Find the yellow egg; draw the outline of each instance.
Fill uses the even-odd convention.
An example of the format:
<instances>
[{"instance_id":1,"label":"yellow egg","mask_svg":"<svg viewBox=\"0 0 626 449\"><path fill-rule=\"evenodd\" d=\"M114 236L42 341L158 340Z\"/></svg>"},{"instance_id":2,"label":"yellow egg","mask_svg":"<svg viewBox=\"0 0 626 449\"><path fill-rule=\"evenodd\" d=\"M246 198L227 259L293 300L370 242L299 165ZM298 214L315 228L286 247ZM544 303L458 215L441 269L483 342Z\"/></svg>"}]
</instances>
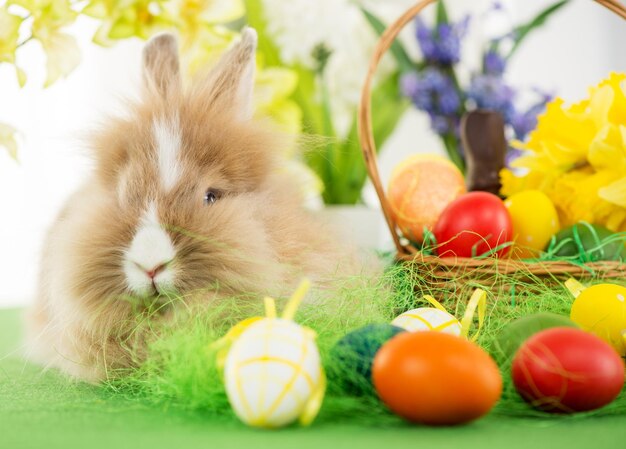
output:
<instances>
[{"instance_id":1,"label":"yellow egg","mask_svg":"<svg viewBox=\"0 0 626 449\"><path fill-rule=\"evenodd\" d=\"M574 302L571 309L570 318L584 330L591 332L608 343L616 349L621 356L626 355L626 287L613 284L600 284L588 288L582 291Z\"/></svg>"},{"instance_id":2,"label":"yellow egg","mask_svg":"<svg viewBox=\"0 0 626 449\"><path fill-rule=\"evenodd\" d=\"M437 308L424 307L410 310L400 315L393 320L391 324L404 329L410 332L423 331L437 331L450 334L457 336L461 336L461 324L455 317L447 312Z\"/></svg>"},{"instance_id":3,"label":"yellow egg","mask_svg":"<svg viewBox=\"0 0 626 449\"><path fill-rule=\"evenodd\" d=\"M559 231L560 227L559 218L555 207L549 197L539 190L527 190L510 196L504 203L508 210L512 220L515 244L514 254L521 258L527 258L536 257L545 247L553 235Z\"/></svg>"}]
</instances>

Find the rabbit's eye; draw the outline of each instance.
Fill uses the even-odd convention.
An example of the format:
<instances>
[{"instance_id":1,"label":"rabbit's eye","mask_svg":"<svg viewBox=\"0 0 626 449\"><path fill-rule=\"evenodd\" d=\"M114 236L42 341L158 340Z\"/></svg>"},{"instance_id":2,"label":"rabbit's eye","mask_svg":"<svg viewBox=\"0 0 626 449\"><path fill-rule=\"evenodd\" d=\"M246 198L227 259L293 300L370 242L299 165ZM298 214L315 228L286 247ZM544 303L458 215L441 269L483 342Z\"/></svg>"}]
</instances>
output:
<instances>
[{"instance_id":1,"label":"rabbit's eye","mask_svg":"<svg viewBox=\"0 0 626 449\"><path fill-rule=\"evenodd\" d=\"M219 190L215 189L208 189L205 194L204 197L204 204L207 205L211 205L215 203L221 196L222 194Z\"/></svg>"}]
</instances>

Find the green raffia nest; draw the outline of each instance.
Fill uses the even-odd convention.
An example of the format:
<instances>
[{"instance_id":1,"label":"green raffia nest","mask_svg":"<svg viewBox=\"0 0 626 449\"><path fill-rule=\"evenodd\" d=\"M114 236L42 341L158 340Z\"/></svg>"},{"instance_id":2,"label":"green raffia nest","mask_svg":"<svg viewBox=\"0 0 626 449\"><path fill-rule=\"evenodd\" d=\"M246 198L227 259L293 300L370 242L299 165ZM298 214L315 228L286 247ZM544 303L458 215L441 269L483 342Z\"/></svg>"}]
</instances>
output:
<instances>
[{"instance_id":1,"label":"green raffia nest","mask_svg":"<svg viewBox=\"0 0 626 449\"><path fill-rule=\"evenodd\" d=\"M371 323L388 323L401 312L428 304L421 296L428 294L436 298L455 316L461 317L474 286L489 284L486 319L478 343L496 358L501 368L504 381L504 392L501 400L492 413L496 415L535 417L539 420L574 419L591 415L626 414L626 390L611 404L597 411L569 416L552 415L533 410L515 392L509 375L510 361L496 355L495 340L501 329L512 320L538 312L551 312L568 316L572 300L564 286L550 287L529 272L524 283L516 276L493 273L490 279L482 278L481 283L472 282L468 271L468 282L457 284L451 290L448 285L429 282L435 274L421 271L415 264L395 264L378 280L352 279L332 294L321 292L314 293L298 312L296 321L313 329L318 333L318 344L328 378L328 389L321 412L316 422L345 422L354 424L383 426L397 424L401 419L390 414L378 399L372 387L366 384L359 395L344 386L346 373L333 362L332 348L339 339L352 330ZM183 327L161 328L149 348L148 359L135 370L123 373L105 386L138 401L194 410L210 419L236 423L237 419L229 406L211 343L223 336L231 326L243 318L262 314L263 302L247 299L245 310L236 297L214 309L188 317Z\"/></svg>"},{"instance_id":2,"label":"green raffia nest","mask_svg":"<svg viewBox=\"0 0 626 449\"><path fill-rule=\"evenodd\" d=\"M617 244L626 244L626 233L615 233L602 239L588 223L580 222L579 225L588 228L593 240L593 246L584 247L578 232L578 226L573 227L573 237L558 241L553 237L546 250L536 259L497 258L492 255L512 244L508 243L499 246L482 255L470 258L458 258L452 257L440 258L435 255L438 244L433 234L428 229L424 229L424 241L420 244L408 244L402 246L403 250L397 256L398 260L413 265L429 283L447 290L456 290L464 284L469 283L476 287L489 288L498 288L508 290L514 289L512 294L527 289L536 290L537 286L546 285L557 287L570 277L591 280L617 280L626 278L626 263L622 260L604 260L606 250ZM577 251L574 255L565 257L558 254L565 245L573 245ZM502 276L507 280L506 285L497 285Z\"/></svg>"}]
</instances>

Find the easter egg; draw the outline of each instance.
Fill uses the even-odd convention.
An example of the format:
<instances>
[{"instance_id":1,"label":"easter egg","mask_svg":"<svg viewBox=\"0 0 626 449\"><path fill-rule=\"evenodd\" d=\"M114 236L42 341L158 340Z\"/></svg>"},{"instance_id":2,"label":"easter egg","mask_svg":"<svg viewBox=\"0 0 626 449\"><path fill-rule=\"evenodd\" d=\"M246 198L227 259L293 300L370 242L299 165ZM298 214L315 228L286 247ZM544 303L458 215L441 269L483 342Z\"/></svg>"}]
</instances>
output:
<instances>
[{"instance_id":1,"label":"easter egg","mask_svg":"<svg viewBox=\"0 0 626 449\"><path fill-rule=\"evenodd\" d=\"M444 157L433 155L414 155L402 162L394 169L389 182L387 196L392 214L402 233L409 239L415 241L422 241L424 227L432 229L440 214L450 202L466 191L463 175L455 165Z\"/></svg>"},{"instance_id":2,"label":"easter egg","mask_svg":"<svg viewBox=\"0 0 626 449\"><path fill-rule=\"evenodd\" d=\"M626 287L614 284L598 284L590 287L582 291L575 300L571 309L570 318L584 330L591 332L608 343L622 356L626 355Z\"/></svg>"},{"instance_id":3,"label":"easter egg","mask_svg":"<svg viewBox=\"0 0 626 449\"><path fill-rule=\"evenodd\" d=\"M557 250L554 254L559 257L574 257L579 256L581 252L588 253L588 259L603 260L622 260L626 259L626 249L622 239L618 239L604 243L606 239L614 234L613 232L604 227L597 225L592 225L585 223L578 223L562 230L555 235L555 247Z\"/></svg>"},{"instance_id":4,"label":"easter egg","mask_svg":"<svg viewBox=\"0 0 626 449\"><path fill-rule=\"evenodd\" d=\"M410 332L421 331L428 331L430 330L442 332L458 336L461 334L461 324L454 316L442 310L435 308L429 308L425 307L411 310L403 313L394 319L391 324L404 329Z\"/></svg>"},{"instance_id":5,"label":"easter egg","mask_svg":"<svg viewBox=\"0 0 626 449\"><path fill-rule=\"evenodd\" d=\"M509 196L504 203L511 217L513 229L513 236L515 243L515 255L521 258L528 258L537 257L544 248L554 234L558 232L560 228L558 213L550 198L544 193L538 190L528 190Z\"/></svg>"},{"instance_id":6,"label":"easter egg","mask_svg":"<svg viewBox=\"0 0 626 449\"><path fill-rule=\"evenodd\" d=\"M506 360L511 360L516 352L523 343L533 335L543 330L555 327L570 327L577 328L578 326L566 316L556 314L547 312L543 312L522 317L506 325L497 335L494 346L499 358Z\"/></svg>"},{"instance_id":7,"label":"easter egg","mask_svg":"<svg viewBox=\"0 0 626 449\"><path fill-rule=\"evenodd\" d=\"M495 195L485 192L477 192L464 194L452 202L442 213L433 230L438 244L436 251L440 257L467 257L480 256L510 241L513 235L511 218L502 201ZM503 257L509 250L509 246L498 250L494 255Z\"/></svg>"},{"instance_id":8,"label":"easter egg","mask_svg":"<svg viewBox=\"0 0 626 449\"><path fill-rule=\"evenodd\" d=\"M224 372L226 392L230 403L237 416L246 424L257 427L274 428L287 425L297 420L312 419L321 405L317 400L321 401L320 389L324 389L325 379L313 331L298 325L290 320L275 318L264 318L249 325L233 343L226 358Z\"/></svg>"},{"instance_id":9,"label":"easter egg","mask_svg":"<svg viewBox=\"0 0 626 449\"><path fill-rule=\"evenodd\" d=\"M389 341L378 351L373 364L373 381L378 395L391 411L412 422L434 425L449 425L465 423L476 419L488 413L500 397L502 389L502 379L497 365L484 350L466 339L439 332L402 333Z\"/></svg>"},{"instance_id":10,"label":"easter egg","mask_svg":"<svg viewBox=\"0 0 626 449\"><path fill-rule=\"evenodd\" d=\"M612 347L597 337L583 330L566 327L557 327L539 332L524 343L517 352L513 361L511 373L515 388L522 397L534 407L548 412L559 413L570 413L597 409L613 401L619 394L624 383L624 363Z\"/></svg>"},{"instance_id":11,"label":"easter egg","mask_svg":"<svg viewBox=\"0 0 626 449\"><path fill-rule=\"evenodd\" d=\"M371 369L373 360L380 347L387 341L399 333L406 332L402 328L387 324L372 324L355 330L347 334L339 340L332 350L331 355L333 359L332 369L339 381L351 392L362 393L372 388L371 379Z\"/></svg>"}]
</instances>

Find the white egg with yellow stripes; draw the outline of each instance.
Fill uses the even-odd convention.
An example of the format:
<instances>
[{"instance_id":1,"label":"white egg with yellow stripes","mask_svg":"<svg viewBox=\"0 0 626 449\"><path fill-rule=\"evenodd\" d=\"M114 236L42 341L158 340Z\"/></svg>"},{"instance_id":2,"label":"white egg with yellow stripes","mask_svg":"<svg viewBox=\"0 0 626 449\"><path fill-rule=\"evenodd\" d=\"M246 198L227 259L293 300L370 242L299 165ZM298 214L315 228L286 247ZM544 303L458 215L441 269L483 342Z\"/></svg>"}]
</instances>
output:
<instances>
[{"instance_id":1,"label":"white egg with yellow stripes","mask_svg":"<svg viewBox=\"0 0 626 449\"><path fill-rule=\"evenodd\" d=\"M473 293L466 306L464 314L460 321L446 310L443 305L430 295L424 295L422 299L435 307L425 307L413 309L403 313L394 319L391 324L410 332L427 331L436 331L464 337L476 341L484 320L487 294L484 290L477 288ZM470 337L469 332L476 311L478 311L478 330Z\"/></svg>"},{"instance_id":2,"label":"white egg with yellow stripes","mask_svg":"<svg viewBox=\"0 0 626 449\"><path fill-rule=\"evenodd\" d=\"M316 334L310 329L296 324L292 319L299 303L309 287L308 282L304 282L289 301L281 318L276 317L274 301L270 298L266 298L266 317L243 321L229 333L218 346L229 346L223 360L225 387L229 401L236 415L245 423L253 427L274 428L285 426L297 421L302 425L308 425L314 420L322 404L326 383L319 352L315 342ZM218 354L218 365L223 358Z\"/></svg>"},{"instance_id":3,"label":"white egg with yellow stripes","mask_svg":"<svg viewBox=\"0 0 626 449\"><path fill-rule=\"evenodd\" d=\"M435 308L424 307L410 310L400 315L393 320L391 324L404 329L410 332L423 331L439 331L457 336L461 336L461 323L452 315L445 311Z\"/></svg>"}]
</instances>

